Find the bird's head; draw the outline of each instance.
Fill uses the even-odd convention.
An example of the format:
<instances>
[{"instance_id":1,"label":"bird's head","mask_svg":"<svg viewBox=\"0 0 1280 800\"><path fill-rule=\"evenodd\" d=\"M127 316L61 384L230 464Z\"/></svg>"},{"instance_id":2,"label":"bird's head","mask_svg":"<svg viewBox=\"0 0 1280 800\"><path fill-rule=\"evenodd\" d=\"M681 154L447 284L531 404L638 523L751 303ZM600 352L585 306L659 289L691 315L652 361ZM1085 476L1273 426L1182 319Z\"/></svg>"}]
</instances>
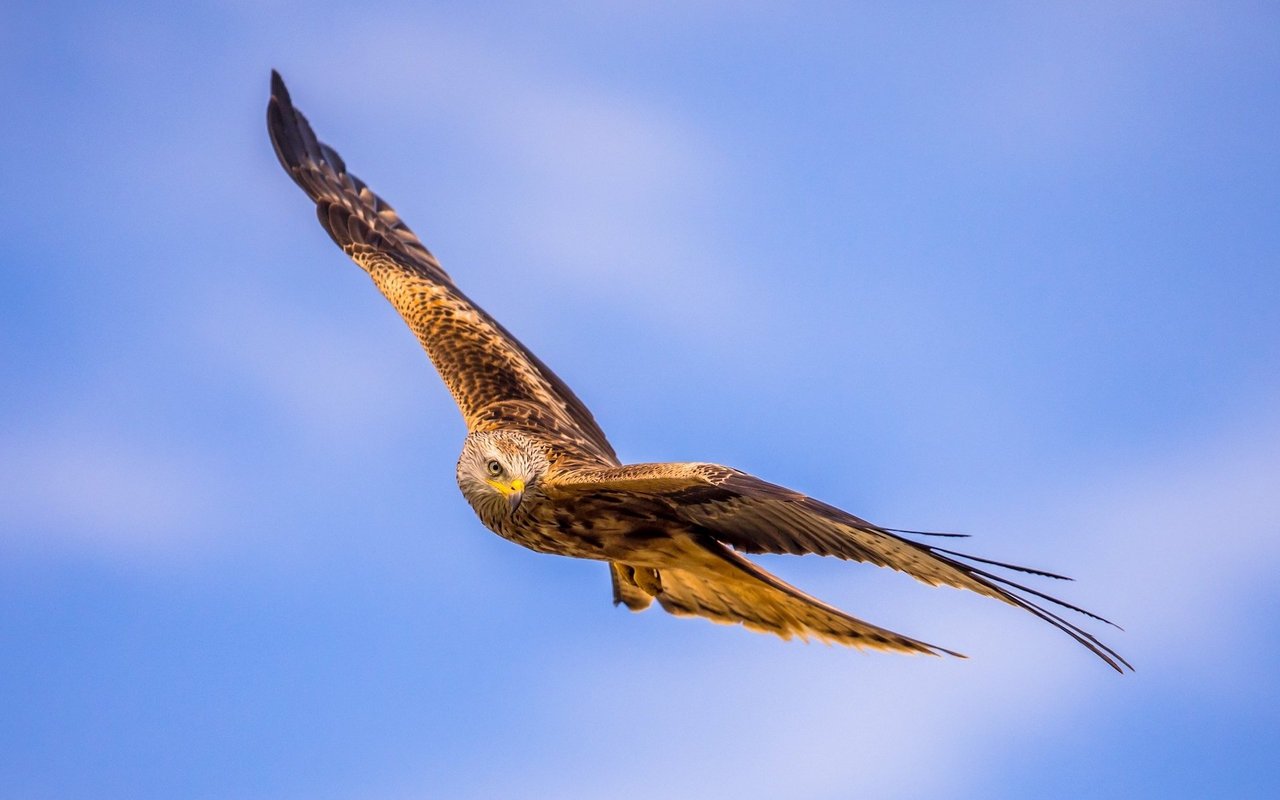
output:
<instances>
[{"instance_id":1,"label":"bird's head","mask_svg":"<svg viewBox=\"0 0 1280 800\"><path fill-rule=\"evenodd\" d=\"M513 514L527 493L534 488L548 468L547 457L542 447L530 437L514 431L493 431L468 434L457 467L457 482L464 496L485 523L490 524Z\"/></svg>"}]
</instances>

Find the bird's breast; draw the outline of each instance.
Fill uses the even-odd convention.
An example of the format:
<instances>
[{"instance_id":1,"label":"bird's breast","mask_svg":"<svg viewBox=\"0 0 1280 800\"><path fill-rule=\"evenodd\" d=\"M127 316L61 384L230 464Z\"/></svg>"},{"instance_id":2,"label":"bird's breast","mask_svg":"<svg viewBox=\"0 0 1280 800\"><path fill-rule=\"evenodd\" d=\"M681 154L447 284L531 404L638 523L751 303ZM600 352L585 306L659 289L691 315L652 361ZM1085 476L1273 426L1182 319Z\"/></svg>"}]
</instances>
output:
<instances>
[{"instance_id":1,"label":"bird's breast","mask_svg":"<svg viewBox=\"0 0 1280 800\"><path fill-rule=\"evenodd\" d=\"M606 560L624 559L661 539L670 539L667 527L655 512L636 503L617 505L604 498L587 497L568 502L554 502L542 496L531 502L529 498L509 517L493 529L501 536L536 551L573 557Z\"/></svg>"}]
</instances>

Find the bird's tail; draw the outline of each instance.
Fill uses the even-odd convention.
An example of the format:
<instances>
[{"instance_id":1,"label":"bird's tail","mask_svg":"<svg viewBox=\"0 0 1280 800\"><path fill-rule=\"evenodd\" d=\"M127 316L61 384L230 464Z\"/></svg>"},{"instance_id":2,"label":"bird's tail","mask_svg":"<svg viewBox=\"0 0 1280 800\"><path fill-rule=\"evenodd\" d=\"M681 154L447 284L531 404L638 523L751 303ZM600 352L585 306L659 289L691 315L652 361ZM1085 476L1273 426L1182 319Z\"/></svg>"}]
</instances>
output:
<instances>
[{"instance_id":1,"label":"bird's tail","mask_svg":"<svg viewBox=\"0 0 1280 800\"><path fill-rule=\"evenodd\" d=\"M750 629L774 634L786 639L796 637L876 650L965 657L960 654L862 621L799 590L713 540L694 542L704 556L698 559L700 569L659 568L653 594L664 609L673 614L702 616L719 623L741 624Z\"/></svg>"}]
</instances>

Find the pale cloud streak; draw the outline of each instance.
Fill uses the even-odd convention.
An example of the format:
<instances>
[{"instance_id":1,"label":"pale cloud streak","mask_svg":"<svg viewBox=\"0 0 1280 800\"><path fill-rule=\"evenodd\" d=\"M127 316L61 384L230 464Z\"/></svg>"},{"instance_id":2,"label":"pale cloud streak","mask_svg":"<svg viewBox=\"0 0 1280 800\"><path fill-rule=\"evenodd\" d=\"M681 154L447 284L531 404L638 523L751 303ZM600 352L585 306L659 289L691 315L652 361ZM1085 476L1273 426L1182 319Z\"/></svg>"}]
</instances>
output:
<instances>
[{"instance_id":1,"label":"pale cloud streak","mask_svg":"<svg viewBox=\"0 0 1280 800\"><path fill-rule=\"evenodd\" d=\"M120 435L79 418L64 424L46 423L9 434L0 443L0 525L7 545L14 548L87 553L118 561L146 563L183 556L201 547L217 517L216 479L188 451L135 437Z\"/></svg>"},{"instance_id":2,"label":"pale cloud streak","mask_svg":"<svg viewBox=\"0 0 1280 800\"><path fill-rule=\"evenodd\" d=\"M875 797L980 796L986 781L1029 740L1038 748L1111 713L1108 707L1152 682L1176 681L1183 697L1235 696L1269 680L1260 661L1250 657L1260 620L1253 608L1266 577L1280 568L1280 495L1273 490L1280 467L1280 418L1274 400L1230 427L1184 442L1179 450L1103 470L1078 486L1057 486L1060 505L1040 509L1034 522L1045 540L1059 543L1044 556L1069 565L1081 580L1061 592L1124 623L1127 633L1093 623L1086 625L1134 662L1139 672L1117 677L1058 633L1010 609L948 590L927 590L904 579L896 597L913 605L910 628L970 653L968 662L864 655L831 648L725 638L736 634L696 622L666 622L702 628L664 641L662 649L560 654L543 674L529 676L556 706L543 711L554 724L579 726L575 733L556 731L557 741L574 741L572 753L531 750L517 768L493 774L476 786L473 797L535 794L587 799L608 785L610 797L700 796L837 798L854 791ZM410 777L380 794L393 798L430 795L430 783ZM678 719L647 715L645 709L687 709ZM609 705L619 695L628 698L625 710ZM860 567L840 565L853 581ZM620 614L619 625L645 623ZM1231 679L1203 680L1211 670ZM645 742L642 754L631 750L632 742ZM1186 671L1186 661L1205 667Z\"/></svg>"},{"instance_id":3,"label":"pale cloud streak","mask_svg":"<svg viewBox=\"0 0 1280 800\"><path fill-rule=\"evenodd\" d=\"M326 77L323 86L308 86L301 77L290 85L322 137L346 155L359 143L343 137L327 109L344 109L345 129L454 131L478 143L504 178L473 202L490 210L491 237L506 242L544 272L524 275L525 261L508 265L513 281L553 281L569 302L625 303L628 307L645 306L659 317L678 322L696 310L701 320L718 318L720 309L733 309L733 269L723 264L705 227L706 210L725 190L725 164L707 133L658 103L602 85L490 39L481 40L433 20L409 18L394 21L361 20L347 30L347 41L356 63ZM412 176L440 155L412 147L413 136L396 137L401 176ZM417 200L366 173L364 177L402 211ZM409 223L429 233L429 222L409 216ZM352 170L361 173L361 161L348 154ZM408 177L400 185L429 186ZM390 77L369 80L375 69ZM715 286L712 297L697 286Z\"/></svg>"},{"instance_id":4,"label":"pale cloud streak","mask_svg":"<svg viewBox=\"0 0 1280 800\"><path fill-rule=\"evenodd\" d=\"M391 312L381 315L384 323L371 330L364 317L351 314L339 319L327 318L302 306L242 296L235 299L217 296L206 298L203 308L189 316L191 339L203 349L202 363L222 376L230 388L247 391L252 398L264 404L281 431L307 444L344 451L379 449L402 432L405 420L423 412L422 384L431 380L431 389L437 389L432 367ZM441 386L434 396L442 413L457 414ZM353 296L353 311L368 306ZM335 254L333 267L345 267L340 254Z\"/></svg>"}]
</instances>

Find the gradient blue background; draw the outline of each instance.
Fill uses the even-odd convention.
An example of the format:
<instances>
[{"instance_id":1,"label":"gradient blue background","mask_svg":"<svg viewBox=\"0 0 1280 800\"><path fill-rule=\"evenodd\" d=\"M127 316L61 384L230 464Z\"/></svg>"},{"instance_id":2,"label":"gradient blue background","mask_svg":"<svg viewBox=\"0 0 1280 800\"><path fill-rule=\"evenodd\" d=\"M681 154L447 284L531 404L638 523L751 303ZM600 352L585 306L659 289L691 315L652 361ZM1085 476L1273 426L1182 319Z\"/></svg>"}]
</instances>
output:
<instances>
[{"instance_id":1,"label":"gradient blue background","mask_svg":"<svg viewBox=\"0 0 1280 800\"><path fill-rule=\"evenodd\" d=\"M683 3L495 5L289 2L79 4L6 2L0 16L0 798L1280 797L1280 535L1280 13L1270 3L844 4ZM809 559L767 559L788 578L868 619L970 654L966 661L865 654L612 607L602 566L533 555L484 531L456 491L452 468L464 431L451 399L401 321L316 225L311 206L277 166L263 125L270 67L278 68L322 137L403 214L464 288L577 388L627 460L719 460L800 489L887 525L972 532L971 551L1073 574L1061 593L1124 624L1126 633L1092 626L1139 669L1121 678L1056 631L1011 608L860 565Z\"/></svg>"}]
</instances>

